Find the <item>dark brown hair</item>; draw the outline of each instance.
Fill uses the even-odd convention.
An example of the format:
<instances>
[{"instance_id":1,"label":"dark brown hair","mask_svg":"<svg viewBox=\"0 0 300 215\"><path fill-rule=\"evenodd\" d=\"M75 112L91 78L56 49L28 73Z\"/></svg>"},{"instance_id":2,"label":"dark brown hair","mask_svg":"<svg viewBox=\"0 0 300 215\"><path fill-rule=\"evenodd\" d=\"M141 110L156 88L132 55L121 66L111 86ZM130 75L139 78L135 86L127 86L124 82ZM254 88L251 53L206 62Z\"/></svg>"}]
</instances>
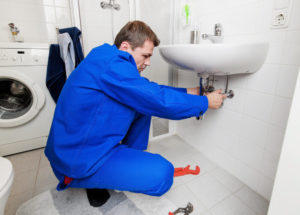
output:
<instances>
[{"instance_id":1,"label":"dark brown hair","mask_svg":"<svg viewBox=\"0 0 300 215\"><path fill-rule=\"evenodd\" d=\"M152 41L155 47L159 45L160 41L156 35L148 25L141 21L131 21L133 22L128 22L120 31L117 35L115 39L114 43L119 49L122 42L127 41L131 46L133 50L137 47L142 47L145 41L148 40Z\"/></svg>"}]
</instances>

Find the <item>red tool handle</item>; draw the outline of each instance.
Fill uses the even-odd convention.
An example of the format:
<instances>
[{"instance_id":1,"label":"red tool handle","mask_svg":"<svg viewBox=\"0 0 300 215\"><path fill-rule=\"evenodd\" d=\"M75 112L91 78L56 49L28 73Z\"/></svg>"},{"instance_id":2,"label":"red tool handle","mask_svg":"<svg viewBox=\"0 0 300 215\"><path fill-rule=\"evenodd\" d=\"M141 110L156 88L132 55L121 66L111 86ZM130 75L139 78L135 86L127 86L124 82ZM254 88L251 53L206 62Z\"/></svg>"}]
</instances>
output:
<instances>
[{"instance_id":1,"label":"red tool handle","mask_svg":"<svg viewBox=\"0 0 300 215\"><path fill-rule=\"evenodd\" d=\"M184 168L175 168L174 173L174 177L179 176L181 176L189 174L198 175L200 173L200 169L198 165L197 165L195 170L191 170L190 167L190 165L189 165Z\"/></svg>"}]
</instances>

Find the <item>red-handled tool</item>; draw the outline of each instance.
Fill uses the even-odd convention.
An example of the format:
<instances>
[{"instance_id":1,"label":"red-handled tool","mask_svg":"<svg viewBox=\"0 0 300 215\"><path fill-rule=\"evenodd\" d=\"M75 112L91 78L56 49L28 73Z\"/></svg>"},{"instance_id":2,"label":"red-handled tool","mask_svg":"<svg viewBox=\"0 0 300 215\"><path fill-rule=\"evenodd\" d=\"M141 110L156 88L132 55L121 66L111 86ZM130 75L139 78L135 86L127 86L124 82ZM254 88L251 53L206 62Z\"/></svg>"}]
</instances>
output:
<instances>
[{"instance_id":1,"label":"red-handled tool","mask_svg":"<svg viewBox=\"0 0 300 215\"><path fill-rule=\"evenodd\" d=\"M191 170L190 167L190 165L187 166L183 168L175 168L174 171L174 177L181 176L189 174L198 175L200 173L200 169L198 165L196 166L195 170Z\"/></svg>"}]
</instances>

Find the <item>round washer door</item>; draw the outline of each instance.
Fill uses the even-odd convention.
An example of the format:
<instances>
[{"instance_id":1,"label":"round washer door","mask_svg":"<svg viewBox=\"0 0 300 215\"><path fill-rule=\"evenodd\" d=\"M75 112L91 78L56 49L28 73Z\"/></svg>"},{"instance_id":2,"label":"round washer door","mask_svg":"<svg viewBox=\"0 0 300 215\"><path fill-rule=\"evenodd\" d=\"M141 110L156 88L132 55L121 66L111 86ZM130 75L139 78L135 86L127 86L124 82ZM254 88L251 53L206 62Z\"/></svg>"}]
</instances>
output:
<instances>
[{"instance_id":1,"label":"round washer door","mask_svg":"<svg viewBox=\"0 0 300 215\"><path fill-rule=\"evenodd\" d=\"M36 117L44 105L45 101L45 96L43 93L41 88L31 79L27 76L19 72L13 71L0 71L0 127L13 127L21 125L26 123Z\"/></svg>"}]
</instances>

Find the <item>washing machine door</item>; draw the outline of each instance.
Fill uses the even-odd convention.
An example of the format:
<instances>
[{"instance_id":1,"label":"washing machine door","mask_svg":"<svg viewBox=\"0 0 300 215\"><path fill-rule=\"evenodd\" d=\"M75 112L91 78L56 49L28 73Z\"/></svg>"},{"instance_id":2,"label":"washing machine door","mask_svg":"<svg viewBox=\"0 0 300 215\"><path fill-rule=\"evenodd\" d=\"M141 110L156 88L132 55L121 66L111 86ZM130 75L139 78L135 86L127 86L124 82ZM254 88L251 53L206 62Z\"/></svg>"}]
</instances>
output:
<instances>
[{"instance_id":1,"label":"washing machine door","mask_svg":"<svg viewBox=\"0 0 300 215\"><path fill-rule=\"evenodd\" d=\"M0 74L0 127L13 127L21 125L26 123L33 119L40 111L44 105L45 101L45 96L41 88L29 77L19 72L15 71L1 71Z\"/></svg>"}]
</instances>

